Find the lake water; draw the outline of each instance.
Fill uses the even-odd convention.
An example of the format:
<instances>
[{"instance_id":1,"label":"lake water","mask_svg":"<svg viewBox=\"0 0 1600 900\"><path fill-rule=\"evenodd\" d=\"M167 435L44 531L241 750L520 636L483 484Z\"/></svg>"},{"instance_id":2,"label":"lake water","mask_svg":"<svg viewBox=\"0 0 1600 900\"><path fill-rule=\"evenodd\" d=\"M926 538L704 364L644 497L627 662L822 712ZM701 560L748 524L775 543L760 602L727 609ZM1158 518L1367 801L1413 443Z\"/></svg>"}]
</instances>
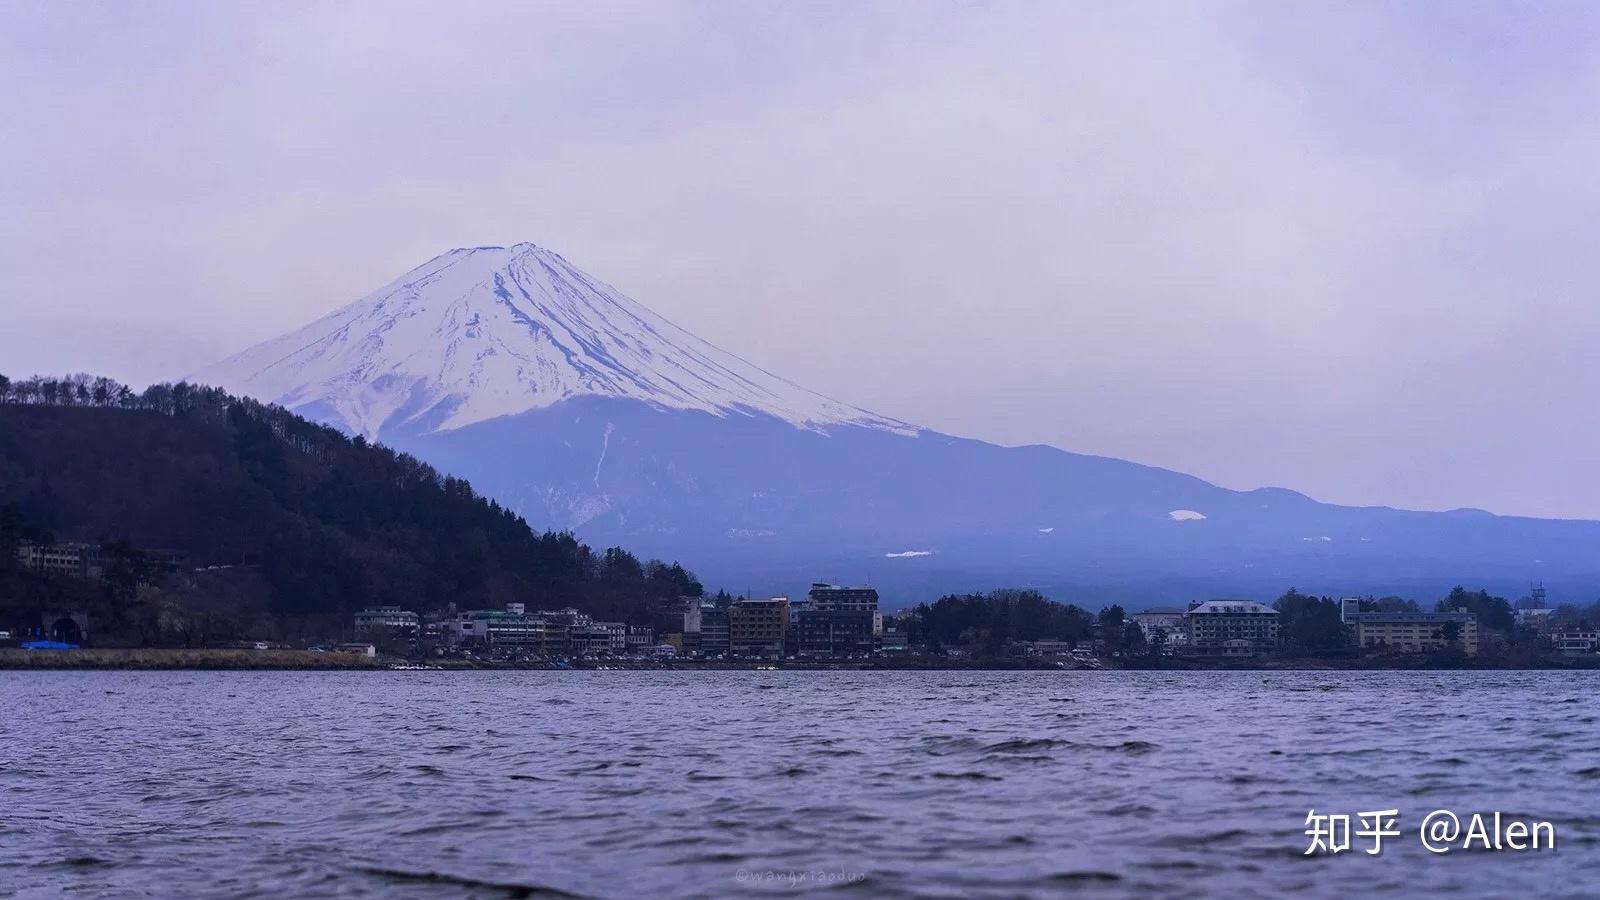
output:
<instances>
[{"instance_id":1,"label":"lake water","mask_svg":"<svg viewBox=\"0 0 1600 900\"><path fill-rule=\"evenodd\" d=\"M0 672L0 892L24 897L561 896L674 898L827 892L836 896L1284 895L1600 896L1600 727L1596 705L1600 673L672 672L417 672ZM1417 837L1422 817L1436 808L1549 820L1558 832L1556 851L1427 853ZM1389 808L1401 815L1381 854L1305 855L1307 811L1350 813Z\"/></svg>"}]
</instances>

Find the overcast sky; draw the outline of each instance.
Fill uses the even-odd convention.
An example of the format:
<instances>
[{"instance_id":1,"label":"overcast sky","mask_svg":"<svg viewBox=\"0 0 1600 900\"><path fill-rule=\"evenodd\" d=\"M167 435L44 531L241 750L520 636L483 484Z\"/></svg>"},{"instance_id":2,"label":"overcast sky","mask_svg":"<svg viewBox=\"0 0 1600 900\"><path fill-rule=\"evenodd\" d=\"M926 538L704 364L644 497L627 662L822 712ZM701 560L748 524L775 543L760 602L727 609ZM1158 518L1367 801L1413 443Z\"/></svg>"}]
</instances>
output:
<instances>
[{"instance_id":1,"label":"overcast sky","mask_svg":"<svg viewBox=\"0 0 1600 900\"><path fill-rule=\"evenodd\" d=\"M1288 486L1330 501L1600 518L1597 339L1600 335L1600 7L1577 3L711 3L64 3L0 1L0 372L92 370L138 383L178 376L352 300L449 247L530 241L549 247L692 331L813 389L904 420L1004 443L1042 443L1178 468L1231 487Z\"/></svg>"}]
</instances>

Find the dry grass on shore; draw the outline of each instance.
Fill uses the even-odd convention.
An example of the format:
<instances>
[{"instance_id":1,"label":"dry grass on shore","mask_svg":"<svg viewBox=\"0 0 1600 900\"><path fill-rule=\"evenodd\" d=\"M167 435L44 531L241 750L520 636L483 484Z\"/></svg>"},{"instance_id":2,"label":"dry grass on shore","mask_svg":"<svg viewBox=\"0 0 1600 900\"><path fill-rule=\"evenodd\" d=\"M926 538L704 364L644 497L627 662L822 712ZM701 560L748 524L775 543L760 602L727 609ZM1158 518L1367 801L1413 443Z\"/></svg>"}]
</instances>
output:
<instances>
[{"instance_id":1,"label":"dry grass on shore","mask_svg":"<svg viewBox=\"0 0 1600 900\"><path fill-rule=\"evenodd\" d=\"M315 652L303 650L108 648L86 648L75 650L30 650L3 647L0 651L0 669L369 669L383 666L378 660L350 652Z\"/></svg>"}]
</instances>

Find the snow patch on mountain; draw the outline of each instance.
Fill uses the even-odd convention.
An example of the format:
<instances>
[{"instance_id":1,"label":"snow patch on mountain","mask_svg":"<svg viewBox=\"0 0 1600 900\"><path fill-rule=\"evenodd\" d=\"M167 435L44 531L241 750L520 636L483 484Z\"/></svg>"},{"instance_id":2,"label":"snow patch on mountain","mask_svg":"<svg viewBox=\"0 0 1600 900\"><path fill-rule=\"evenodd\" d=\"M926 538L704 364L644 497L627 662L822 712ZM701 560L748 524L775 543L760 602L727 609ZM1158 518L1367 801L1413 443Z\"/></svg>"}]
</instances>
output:
<instances>
[{"instance_id":1,"label":"snow patch on mountain","mask_svg":"<svg viewBox=\"0 0 1600 900\"><path fill-rule=\"evenodd\" d=\"M609 445L611 436L614 432L615 428L614 423L607 423L606 427L603 434L603 439L593 478L593 482L596 488L600 488L600 474Z\"/></svg>"},{"instance_id":2,"label":"snow patch on mountain","mask_svg":"<svg viewBox=\"0 0 1600 900\"><path fill-rule=\"evenodd\" d=\"M525 244L459 249L440 255L373 293L294 332L252 347L188 378L301 411L368 437L394 426L420 432L447 431L486 420L548 407L572 397L591 395L641 400L661 408L703 411L717 416L768 415L800 428L825 432L831 426L857 426L916 435L920 429L819 395L765 371L690 334L544 248Z\"/></svg>"},{"instance_id":3,"label":"snow patch on mountain","mask_svg":"<svg viewBox=\"0 0 1600 900\"><path fill-rule=\"evenodd\" d=\"M1194 510L1184 509L1176 509L1168 512L1168 517L1174 521L1197 521L1204 520L1208 517L1200 512Z\"/></svg>"},{"instance_id":4,"label":"snow patch on mountain","mask_svg":"<svg viewBox=\"0 0 1600 900\"><path fill-rule=\"evenodd\" d=\"M887 558L894 559L923 557L932 555L932 551L922 550L908 550L899 552L890 552L883 554Z\"/></svg>"}]
</instances>

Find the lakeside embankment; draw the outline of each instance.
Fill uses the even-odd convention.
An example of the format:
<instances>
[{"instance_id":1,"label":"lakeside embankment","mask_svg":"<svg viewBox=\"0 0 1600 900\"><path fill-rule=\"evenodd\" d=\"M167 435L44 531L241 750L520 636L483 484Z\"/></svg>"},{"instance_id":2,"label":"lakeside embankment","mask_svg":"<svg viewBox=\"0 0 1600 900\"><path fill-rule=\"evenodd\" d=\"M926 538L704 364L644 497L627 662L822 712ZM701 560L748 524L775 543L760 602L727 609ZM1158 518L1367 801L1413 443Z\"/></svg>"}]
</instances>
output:
<instances>
[{"instance_id":1,"label":"lakeside embankment","mask_svg":"<svg viewBox=\"0 0 1600 900\"><path fill-rule=\"evenodd\" d=\"M370 657L360 653L282 649L261 650L226 648L83 648L71 650L35 650L0 647L0 670L35 669L141 670L181 669L204 670L388 670L396 668L425 668L438 671L519 670L715 670L744 671L778 668L793 670L998 670L1061 669L1053 663L1034 660L961 661L935 657L831 662L740 660L679 660L668 662L628 659L555 662L443 659L420 663L399 657L382 656Z\"/></svg>"},{"instance_id":2,"label":"lakeside embankment","mask_svg":"<svg viewBox=\"0 0 1600 900\"><path fill-rule=\"evenodd\" d=\"M1154 671L1423 670L1600 670L1600 657L1551 657L1528 661L1395 655L1380 657L1178 657L1107 659L1094 666L1025 658L980 660L927 656L847 661L680 660L658 661L622 659L551 662L443 659L421 664L398 657L370 657L360 653L282 649L260 650L228 648L87 648L72 650L33 650L0 647L0 670L306 670L373 671L424 667L433 671L554 670L619 670L744 671L768 669L799 671L1060 671L1101 669Z\"/></svg>"},{"instance_id":3,"label":"lakeside embankment","mask_svg":"<svg viewBox=\"0 0 1600 900\"><path fill-rule=\"evenodd\" d=\"M1441 671L1466 670L1497 671L1572 671L1600 669L1600 655L1572 656L1553 655L1521 659L1457 655L1389 654L1385 655L1341 656L1170 657L1117 659L1108 663L1107 668L1144 671L1403 671L1418 670Z\"/></svg>"}]
</instances>

